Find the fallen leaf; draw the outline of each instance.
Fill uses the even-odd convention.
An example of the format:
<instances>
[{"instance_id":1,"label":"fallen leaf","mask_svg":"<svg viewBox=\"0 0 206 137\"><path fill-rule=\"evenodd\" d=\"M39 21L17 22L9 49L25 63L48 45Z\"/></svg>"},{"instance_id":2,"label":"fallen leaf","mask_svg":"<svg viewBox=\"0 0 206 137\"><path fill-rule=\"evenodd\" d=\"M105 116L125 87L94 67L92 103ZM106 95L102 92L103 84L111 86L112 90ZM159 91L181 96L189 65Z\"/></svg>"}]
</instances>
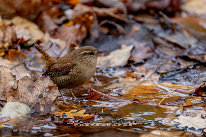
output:
<instances>
[{"instance_id":1,"label":"fallen leaf","mask_svg":"<svg viewBox=\"0 0 206 137\"><path fill-rule=\"evenodd\" d=\"M52 35L53 38L57 38L65 41L71 43L81 43L86 36L87 35L87 31L85 27L83 26L81 26L78 24L70 26L69 27L67 26L62 26L55 31Z\"/></svg>"},{"instance_id":2,"label":"fallen leaf","mask_svg":"<svg viewBox=\"0 0 206 137\"><path fill-rule=\"evenodd\" d=\"M98 3L99 4L103 7L115 8L118 9L119 13L120 11L123 12L125 14L127 14L127 10L124 3L122 2L124 1L114 0L99 0L97 1Z\"/></svg>"},{"instance_id":3,"label":"fallen leaf","mask_svg":"<svg viewBox=\"0 0 206 137\"><path fill-rule=\"evenodd\" d=\"M204 15L206 15L206 6L205 8L206 1L204 0L189 0L184 3L186 4L183 4L182 9L191 14L191 15L195 14L199 16Z\"/></svg>"},{"instance_id":4,"label":"fallen leaf","mask_svg":"<svg viewBox=\"0 0 206 137\"><path fill-rule=\"evenodd\" d=\"M0 49L0 57L4 56L5 54L5 49Z\"/></svg>"},{"instance_id":5,"label":"fallen leaf","mask_svg":"<svg viewBox=\"0 0 206 137\"><path fill-rule=\"evenodd\" d=\"M50 14L45 11L43 11L37 21L37 23L44 32L51 32L58 28L57 23L56 25L54 21L53 18L49 15Z\"/></svg>"},{"instance_id":6,"label":"fallen leaf","mask_svg":"<svg viewBox=\"0 0 206 137\"><path fill-rule=\"evenodd\" d=\"M78 24L83 25L87 28L88 32L92 26L94 22L94 12L91 7L88 7L84 5L79 4L76 6L75 7L73 11L72 17L70 22L68 22L68 25L71 24L69 25L74 24Z\"/></svg>"},{"instance_id":7,"label":"fallen leaf","mask_svg":"<svg viewBox=\"0 0 206 137\"><path fill-rule=\"evenodd\" d=\"M24 63L25 63L23 59L24 59L25 55L17 51L12 49L10 53L10 59L15 62L12 62L6 59L3 59L1 56L0 61L0 65L7 67L11 70L12 74L15 75L17 80L25 76L30 76L30 74L29 70L25 67ZM14 53L15 55L12 54Z\"/></svg>"},{"instance_id":8,"label":"fallen leaf","mask_svg":"<svg viewBox=\"0 0 206 137\"><path fill-rule=\"evenodd\" d=\"M16 62L14 61L18 62L22 61L23 62L26 57L25 55L17 50L13 49L10 49L8 53L8 59L12 62Z\"/></svg>"},{"instance_id":9,"label":"fallen leaf","mask_svg":"<svg viewBox=\"0 0 206 137\"><path fill-rule=\"evenodd\" d=\"M17 15L28 18L28 19L33 20L37 17L43 8L43 1L35 0L28 1L26 0L17 0L11 1L5 0L1 0L0 3L0 15L4 18L11 18Z\"/></svg>"},{"instance_id":10,"label":"fallen leaf","mask_svg":"<svg viewBox=\"0 0 206 137\"><path fill-rule=\"evenodd\" d=\"M129 91L130 92L124 95L127 96L143 96L145 94L157 94L157 91L159 90L155 89L156 85L157 84L151 84L149 85L139 85L134 88L133 89Z\"/></svg>"},{"instance_id":11,"label":"fallen leaf","mask_svg":"<svg viewBox=\"0 0 206 137\"><path fill-rule=\"evenodd\" d=\"M126 47L121 49L118 49L112 52L107 56L106 56L99 58L100 65L105 68L108 67L122 66L126 65L131 54L131 52L133 48L132 44L131 46Z\"/></svg>"},{"instance_id":12,"label":"fallen leaf","mask_svg":"<svg viewBox=\"0 0 206 137\"><path fill-rule=\"evenodd\" d=\"M30 45L35 43L38 40L42 39L44 35L42 31L41 31L37 25L32 22L21 17L15 16L17 17L15 17L10 21L14 24L17 37L19 39L23 38L26 42L27 40Z\"/></svg>"},{"instance_id":13,"label":"fallen leaf","mask_svg":"<svg viewBox=\"0 0 206 137\"><path fill-rule=\"evenodd\" d=\"M206 83L202 83L199 87L195 89L194 95L205 96L206 94Z\"/></svg>"},{"instance_id":14,"label":"fallen leaf","mask_svg":"<svg viewBox=\"0 0 206 137\"><path fill-rule=\"evenodd\" d=\"M70 6L74 6L82 1L78 0L65 0L64 2L67 4L72 5Z\"/></svg>"},{"instance_id":15,"label":"fallen leaf","mask_svg":"<svg viewBox=\"0 0 206 137\"><path fill-rule=\"evenodd\" d=\"M2 66L0 66L0 98L1 100L5 100L6 102L7 98L7 96L11 91L12 93L14 89L17 88L15 77L13 75L10 69L6 67Z\"/></svg>"},{"instance_id":16,"label":"fallen leaf","mask_svg":"<svg viewBox=\"0 0 206 137\"><path fill-rule=\"evenodd\" d=\"M5 30L3 31L5 31L4 34L4 41L6 44L7 42L10 47L13 43L13 42L16 38L15 34L14 36L15 30L14 26L6 26Z\"/></svg>"},{"instance_id":17,"label":"fallen leaf","mask_svg":"<svg viewBox=\"0 0 206 137\"><path fill-rule=\"evenodd\" d=\"M178 0L154 0L150 1L150 0L149 1L145 0L147 1L124 1L126 2L125 4L127 7L128 12L136 13L140 11L142 12L155 11L161 11L167 14L171 15L175 15L175 13L181 11L181 2Z\"/></svg>"},{"instance_id":18,"label":"fallen leaf","mask_svg":"<svg viewBox=\"0 0 206 137\"><path fill-rule=\"evenodd\" d=\"M19 101L23 102L27 104L33 109L36 111L34 112L47 112L51 111L51 106L52 108L53 103L56 98L58 94L58 90L57 86L53 84L53 83L50 79L45 77L39 78L34 82L27 76L25 76L18 81L18 87L17 92L19 99Z\"/></svg>"},{"instance_id":19,"label":"fallen leaf","mask_svg":"<svg viewBox=\"0 0 206 137\"><path fill-rule=\"evenodd\" d=\"M205 23L206 19L197 17L178 17L174 18L174 21L182 25L187 30L187 34L189 31L189 35L193 34L191 35L195 38L196 38L201 41L205 42L204 38L206 35L206 25ZM192 38L191 40L187 38L192 37L190 36L186 36L188 37L184 37L187 39L192 43L192 46L198 46L194 44L193 45L194 41ZM189 42L185 42L183 43L187 43ZM178 40L181 41L181 40L182 39ZM193 40L193 44L192 42Z\"/></svg>"},{"instance_id":20,"label":"fallen leaf","mask_svg":"<svg viewBox=\"0 0 206 137\"><path fill-rule=\"evenodd\" d=\"M29 114L31 110L30 107L23 103L15 102L8 102L8 104L7 102L1 111L0 114L0 118L4 118L6 117L10 119L12 119L26 115L28 112Z\"/></svg>"},{"instance_id":21,"label":"fallen leaf","mask_svg":"<svg viewBox=\"0 0 206 137\"><path fill-rule=\"evenodd\" d=\"M152 47L145 44L136 42L135 44L134 42L134 47L135 47L133 51L132 52L132 58L133 58L135 62L140 63L146 61L148 59L152 58L154 54L154 52L152 48L150 48Z\"/></svg>"},{"instance_id":22,"label":"fallen leaf","mask_svg":"<svg viewBox=\"0 0 206 137\"><path fill-rule=\"evenodd\" d=\"M197 130L199 129L203 129L206 128L206 119L203 119L201 116L201 114L199 114L195 117L186 116L180 115L178 118L178 119L173 120L173 122L177 122L181 124L178 126L182 127L186 127L187 126L189 128L193 127L194 128Z\"/></svg>"}]
</instances>

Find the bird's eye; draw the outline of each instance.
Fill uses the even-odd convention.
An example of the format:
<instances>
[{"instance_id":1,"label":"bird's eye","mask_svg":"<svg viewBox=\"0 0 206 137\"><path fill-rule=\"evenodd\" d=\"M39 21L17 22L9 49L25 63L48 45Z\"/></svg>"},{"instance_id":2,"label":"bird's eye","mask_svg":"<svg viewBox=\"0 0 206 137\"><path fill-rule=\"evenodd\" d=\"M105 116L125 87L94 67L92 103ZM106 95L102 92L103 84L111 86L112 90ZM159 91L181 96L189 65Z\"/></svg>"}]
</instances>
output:
<instances>
[{"instance_id":1,"label":"bird's eye","mask_svg":"<svg viewBox=\"0 0 206 137\"><path fill-rule=\"evenodd\" d=\"M92 56L94 55L94 52L89 52L88 54Z\"/></svg>"}]
</instances>

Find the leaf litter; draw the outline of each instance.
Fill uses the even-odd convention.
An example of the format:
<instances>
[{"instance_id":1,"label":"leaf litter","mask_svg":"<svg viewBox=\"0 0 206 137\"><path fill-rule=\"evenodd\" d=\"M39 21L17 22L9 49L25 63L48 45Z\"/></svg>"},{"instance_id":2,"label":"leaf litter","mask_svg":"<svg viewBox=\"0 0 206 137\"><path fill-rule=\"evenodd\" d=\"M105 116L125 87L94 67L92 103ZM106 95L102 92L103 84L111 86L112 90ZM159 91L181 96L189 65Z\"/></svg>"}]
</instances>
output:
<instances>
[{"instance_id":1,"label":"leaf litter","mask_svg":"<svg viewBox=\"0 0 206 137\"><path fill-rule=\"evenodd\" d=\"M191 1L184 4L182 9L179 1L170 0L138 2L124 1L104 1L98 0L98 2L68 1L63 2L57 1L46 2L40 6L41 12L37 10L32 11L36 4L41 2L35 0L32 4L21 0L18 4L25 4L22 8L28 12L21 13L21 7L14 12L13 11L14 6L6 11L0 6L1 13L3 13L0 22L0 61L1 67L0 73L1 99L0 101L2 108L0 113L2 125L8 127L19 130L15 134L22 135L26 135L30 134L37 135L68 135L80 136L86 133L88 136L97 135L117 135L116 130L119 131L118 135L130 136L134 133L138 133L141 136L188 136L193 135L200 136L206 133L204 124L205 116L205 88L204 83L206 75L205 70L205 43L204 39L205 31L204 19L192 17L191 13L204 14L204 10L198 11L194 8L189 8ZM73 47L71 43L83 45L92 45L101 50L108 50L105 56L99 58L99 64L97 68L96 76L83 85L74 89L61 91L64 97L71 105L63 104L58 88L49 78L41 77L43 66L43 61L40 56L33 47L34 43L39 43L49 55L56 59L79 47ZM178 13L190 14L191 17L176 16ZM173 125L173 120L180 124ZM12 5L12 3L2 3L6 5ZM183 127L185 131L177 131ZM4 15L10 10L11 10L7 16ZM72 92L76 97L72 97ZM201 118L199 113L203 114ZM174 120L178 116L178 120Z\"/></svg>"}]
</instances>

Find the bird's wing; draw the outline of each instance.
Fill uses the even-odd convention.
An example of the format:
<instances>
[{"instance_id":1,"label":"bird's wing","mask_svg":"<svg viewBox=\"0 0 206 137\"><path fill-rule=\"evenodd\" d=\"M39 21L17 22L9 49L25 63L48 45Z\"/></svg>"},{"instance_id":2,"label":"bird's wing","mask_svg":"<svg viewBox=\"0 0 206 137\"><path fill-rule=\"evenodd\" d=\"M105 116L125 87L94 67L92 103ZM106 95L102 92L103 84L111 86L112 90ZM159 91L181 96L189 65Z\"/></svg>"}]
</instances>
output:
<instances>
[{"instance_id":1,"label":"bird's wing","mask_svg":"<svg viewBox=\"0 0 206 137\"><path fill-rule=\"evenodd\" d=\"M73 69L76 64L66 63L55 63L49 67L46 71L46 72L43 73L44 76L49 76L53 77L58 76L68 75L71 71L72 67Z\"/></svg>"}]
</instances>

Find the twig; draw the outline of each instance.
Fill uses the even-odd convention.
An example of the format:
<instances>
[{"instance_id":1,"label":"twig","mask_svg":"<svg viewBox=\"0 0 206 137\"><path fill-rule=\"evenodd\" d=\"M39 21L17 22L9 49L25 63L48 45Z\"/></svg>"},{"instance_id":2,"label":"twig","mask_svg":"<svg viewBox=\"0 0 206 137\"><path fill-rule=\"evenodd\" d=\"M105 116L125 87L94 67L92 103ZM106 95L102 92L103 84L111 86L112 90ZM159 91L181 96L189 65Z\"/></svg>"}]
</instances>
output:
<instances>
[{"instance_id":1,"label":"twig","mask_svg":"<svg viewBox=\"0 0 206 137\"><path fill-rule=\"evenodd\" d=\"M14 69L19 66L23 64L24 64L24 66L26 61L23 61L19 63L10 68L11 70Z\"/></svg>"},{"instance_id":2,"label":"twig","mask_svg":"<svg viewBox=\"0 0 206 137\"><path fill-rule=\"evenodd\" d=\"M128 21L127 19L120 16L111 12L107 12L109 11L105 12L106 14L112 17L125 22L129 22Z\"/></svg>"},{"instance_id":3,"label":"twig","mask_svg":"<svg viewBox=\"0 0 206 137\"><path fill-rule=\"evenodd\" d=\"M161 104L165 99L167 97L172 94L172 93L176 91L177 90L173 90L173 91L166 95L159 103L160 106Z\"/></svg>"},{"instance_id":4,"label":"twig","mask_svg":"<svg viewBox=\"0 0 206 137\"><path fill-rule=\"evenodd\" d=\"M147 80L149 78L155 73L157 72L159 68L164 64L162 62L150 75L143 77L143 79L138 82L137 86L141 84Z\"/></svg>"}]
</instances>

